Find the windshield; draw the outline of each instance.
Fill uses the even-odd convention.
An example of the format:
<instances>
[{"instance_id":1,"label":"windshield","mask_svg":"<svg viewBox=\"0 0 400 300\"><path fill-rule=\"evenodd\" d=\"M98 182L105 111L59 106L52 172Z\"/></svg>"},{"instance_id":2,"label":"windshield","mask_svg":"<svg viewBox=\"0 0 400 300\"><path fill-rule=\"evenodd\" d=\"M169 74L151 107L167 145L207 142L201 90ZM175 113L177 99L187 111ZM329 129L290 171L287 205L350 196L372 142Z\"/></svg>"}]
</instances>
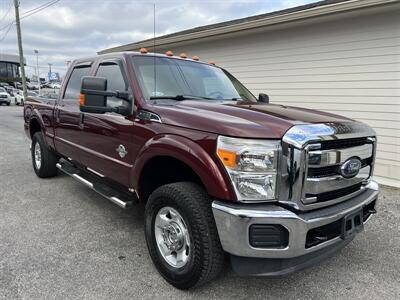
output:
<instances>
[{"instance_id":1,"label":"windshield","mask_svg":"<svg viewBox=\"0 0 400 300\"><path fill-rule=\"evenodd\" d=\"M4 88L0 87L0 92L6 92L6 90Z\"/></svg>"},{"instance_id":2,"label":"windshield","mask_svg":"<svg viewBox=\"0 0 400 300\"><path fill-rule=\"evenodd\" d=\"M30 96L37 96L37 93L31 91L27 91L27 95Z\"/></svg>"},{"instance_id":3,"label":"windshield","mask_svg":"<svg viewBox=\"0 0 400 300\"><path fill-rule=\"evenodd\" d=\"M195 62L163 57L145 56L133 56L132 58L136 73L144 96L147 100L164 98L169 99L182 100L186 99L207 100L243 100L256 102L256 98L235 78L224 70L214 66Z\"/></svg>"}]
</instances>

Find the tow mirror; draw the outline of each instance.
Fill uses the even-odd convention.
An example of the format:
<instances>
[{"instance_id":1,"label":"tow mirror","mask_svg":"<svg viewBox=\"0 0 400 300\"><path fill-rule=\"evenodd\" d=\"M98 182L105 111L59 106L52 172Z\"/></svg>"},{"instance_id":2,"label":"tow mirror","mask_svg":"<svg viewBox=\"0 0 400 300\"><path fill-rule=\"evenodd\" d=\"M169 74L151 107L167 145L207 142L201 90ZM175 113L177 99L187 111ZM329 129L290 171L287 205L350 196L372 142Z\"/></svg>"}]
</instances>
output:
<instances>
[{"instance_id":1,"label":"tow mirror","mask_svg":"<svg viewBox=\"0 0 400 300\"><path fill-rule=\"evenodd\" d=\"M93 113L99 113L114 112L125 115L129 113L127 108L123 107L107 107L107 97L115 97L120 98L126 100L130 100L130 95L128 92L108 91L107 88L107 78L89 76L82 77L80 100L80 111L84 112Z\"/></svg>"},{"instance_id":2,"label":"tow mirror","mask_svg":"<svg viewBox=\"0 0 400 300\"><path fill-rule=\"evenodd\" d=\"M269 96L267 94L261 93L260 93L258 98L258 102L267 103L269 103Z\"/></svg>"}]
</instances>

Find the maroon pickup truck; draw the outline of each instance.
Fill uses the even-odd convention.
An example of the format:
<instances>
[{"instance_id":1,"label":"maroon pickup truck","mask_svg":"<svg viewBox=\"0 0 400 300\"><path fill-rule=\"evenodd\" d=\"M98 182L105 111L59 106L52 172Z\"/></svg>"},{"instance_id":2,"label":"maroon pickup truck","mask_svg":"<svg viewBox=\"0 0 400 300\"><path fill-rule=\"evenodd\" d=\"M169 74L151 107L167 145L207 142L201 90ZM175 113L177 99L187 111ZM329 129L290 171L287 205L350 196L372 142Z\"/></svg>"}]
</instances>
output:
<instances>
[{"instance_id":1,"label":"maroon pickup truck","mask_svg":"<svg viewBox=\"0 0 400 300\"><path fill-rule=\"evenodd\" d=\"M31 150L34 171L41 178L54 176L61 170L125 209L138 202L145 203L145 235L150 256L161 275L176 288L187 289L213 279L219 274L227 256L235 272L242 275L282 276L318 263L349 243L374 213L379 190L377 183L372 178L376 146L376 134L369 126L344 117L314 110L270 104L267 95L261 93L257 99L229 72L212 64L200 62L197 58L175 57L169 52L164 55L147 53L144 49L140 52L117 53L76 60L71 64L57 99L31 97L25 104L24 113L26 134L32 139Z\"/></svg>"}]
</instances>

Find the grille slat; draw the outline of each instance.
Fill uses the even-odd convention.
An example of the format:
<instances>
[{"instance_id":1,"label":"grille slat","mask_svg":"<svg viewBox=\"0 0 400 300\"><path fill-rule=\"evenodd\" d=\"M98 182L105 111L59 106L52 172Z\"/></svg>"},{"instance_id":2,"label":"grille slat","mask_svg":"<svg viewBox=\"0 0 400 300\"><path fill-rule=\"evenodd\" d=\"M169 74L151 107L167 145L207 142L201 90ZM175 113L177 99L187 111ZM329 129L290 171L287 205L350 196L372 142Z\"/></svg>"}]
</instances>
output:
<instances>
[{"instance_id":1,"label":"grille slat","mask_svg":"<svg viewBox=\"0 0 400 300\"><path fill-rule=\"evenodd\" d=\"M363 137L361 138L345 139L337 140L333 140L325 141L321 142L321 150L340 149L347 148L364 145L364 144L368 143L368 139L367 137Z\"/></svg>"},{"instance_id":2,"label":"grille slat","mask_svg":"<svg viewBox=\"0 0 400 300\"><path fill-rule=\"evenodd\" d=\"M318 168L309 168L308 171L308 177L311 178L315 178L326 177L340 174L340 165L332 165L330 166ZM371 164L372 157L367 159L361 160L362 166L361 164L361 168Z\"/></svg>"},{"instance_id":3,"label":"grille slat","mask_svg":"<svg viewBox=\"0 0 400 300\"><path fill-rule=\"evenodd\" d=\"M306 194L306 198L316 197L317 201L318 202L322 202L329 201L334 199L343 197L356 192L361 189L362 183L358 183L358 184L345 188L332 191L318 194Z\"/></svg>"}]
</instances>

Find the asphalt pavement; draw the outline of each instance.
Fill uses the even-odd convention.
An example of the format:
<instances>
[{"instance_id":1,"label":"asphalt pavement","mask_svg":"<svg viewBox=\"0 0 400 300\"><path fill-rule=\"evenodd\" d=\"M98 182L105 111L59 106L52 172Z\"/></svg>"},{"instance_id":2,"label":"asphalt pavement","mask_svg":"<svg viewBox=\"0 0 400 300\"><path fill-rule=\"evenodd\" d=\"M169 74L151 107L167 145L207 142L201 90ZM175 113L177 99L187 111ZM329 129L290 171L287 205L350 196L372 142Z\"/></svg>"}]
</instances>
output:
<instances>
[{"instance_id":1,"label":"asphalt pavement","mask_svg":"<svg viewBox=\"0 0 400 300\"><path fill-rule=\"evenodd\" d=\"M190 291L180 291L167 284L157 272L148 255L143 232L143 206L137 206L130 210L121 209L74 180L64 175L49 179L38 179L32 168L28 140L23 131L22 108L17 106L0 106L0 299L202 299L400 299L400 190L383 186L377 214L366 224L365 229L354 241L335 256L317 266L281 279L253 278L238 277L227 267L219 278L209 284Z\"/></svg>"}]
</instances>

